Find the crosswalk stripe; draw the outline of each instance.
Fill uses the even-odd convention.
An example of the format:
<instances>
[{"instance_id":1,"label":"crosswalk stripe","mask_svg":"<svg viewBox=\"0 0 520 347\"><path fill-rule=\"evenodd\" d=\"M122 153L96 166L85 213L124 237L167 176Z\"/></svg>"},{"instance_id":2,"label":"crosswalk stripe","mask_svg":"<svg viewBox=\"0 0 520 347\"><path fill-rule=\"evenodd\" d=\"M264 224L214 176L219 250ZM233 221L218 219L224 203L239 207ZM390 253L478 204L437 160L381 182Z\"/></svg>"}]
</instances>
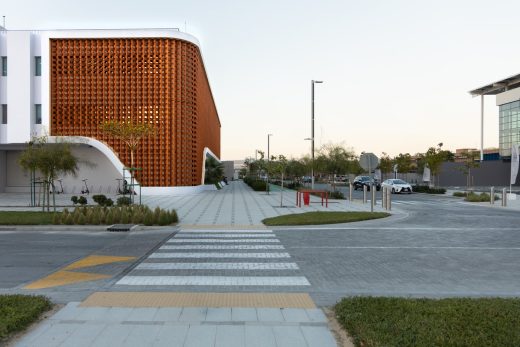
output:
<instances>
[{"instance_id":1,"label":"crosswalk stripe","mask_svg":"<svg viewBox=\"0 0 520 347\"><path fill-rule=\"evenodd\" d=\"M174 238L167 241L167 243L281 243L278 239L269 238L271 239L248 239L250 238L242 239L195 239L191 238L187 239L180 239Z\"/></svg>"},{"instance_id":2,"label":"crosswalk stripe","mask_svg":"<svg viewBox=\"0 0 520 347\"><path fill-rule=\"evenodd\" d=\"M186 229L182 229L181 233L271 233L274 231L270 230L259 229L247 230L223 229L198 229L194 230Z\"/></svg>"},{"instance_id":3,"label":"crosswalk stripe","mask_svg":"<svg viewBox=\"0 0 520 347\"><path fill-rule=\"evenodd\" d=\"M306 278L302 276L214 276L125 276L116 283L119 285L152 285L156 286L167 285L191 286L195 285L214 286L308 286L310 284Z\"/></svg>"},{"instance_id":4,"label":"crosswalk stripe","mask_svg":"<svg viewBox=\"0 0 520 347\"><path fill-rule=\"evenodd\" d=\"M177 253L154 253L149 256L149 258L290 258L290 255L287 253L228 253L212 252L208 253L198 252L189 253L185 252L179 252Z\"/></svg>"},{"instance_id":5,"label":"crosswalk stripe","mask_svg":"<svg viewBox=\"0 0 520 347\"><path fill-rule=\"evenodd\" d=\"M228 250L257 250L280 249L285 249L283 245L167 245L160 247L160 249L169 250Z\"/></svg>"},{"instance_id":6,"label":"crosswalk stripe","mask_svg":"<svg viewBox=\"0 0 520 347\"><path fill-rule=\"evenodd\" d=\"M298 270L299 268L296 263L141 263L135 268L139 270Z\"/></svg>"},{"instance_id":7,"label":"crosswalk stripe","mask_svg":"<svg viewBox=\"0 0 520 347\"><path fill-rule=\"evenodd\" d=\"M182 238L238 238L236 237L243 238L273 238L276 236L273 234L210 234L212 233L204 234L195 234L179 233L175 236L178 236Z\"/></svg>"}]
</instances>

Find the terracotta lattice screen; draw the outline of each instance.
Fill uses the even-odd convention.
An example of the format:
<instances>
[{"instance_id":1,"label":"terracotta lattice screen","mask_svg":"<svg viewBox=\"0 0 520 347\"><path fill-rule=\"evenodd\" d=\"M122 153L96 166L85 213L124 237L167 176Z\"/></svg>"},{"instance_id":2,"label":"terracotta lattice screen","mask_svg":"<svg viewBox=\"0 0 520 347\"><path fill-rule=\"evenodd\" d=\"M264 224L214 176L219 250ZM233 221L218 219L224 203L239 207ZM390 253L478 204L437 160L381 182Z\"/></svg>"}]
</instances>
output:
<instances>
[{"instance_id":1,"label":"terracotta lattice screen","mask_svg":"<svg viewBox=\"0 0 520 347\"><path fill-rule=\"evenodd\" d=\"M195 45L184 41L166 38L123 38L119 39L51 39L50 65L51 77L51 135L91 137L107 143L125 165L130 166L130 153L125 144L101 132L99 125L106 120L132 121L150 123L154 125L156 132L154 136L144 139L135 155L135 166L144 169L137 176L143 186L180 186L201 184L202 152L205 145L220 156L220 125L198 49Z\"/></svg>"}]
</instances>

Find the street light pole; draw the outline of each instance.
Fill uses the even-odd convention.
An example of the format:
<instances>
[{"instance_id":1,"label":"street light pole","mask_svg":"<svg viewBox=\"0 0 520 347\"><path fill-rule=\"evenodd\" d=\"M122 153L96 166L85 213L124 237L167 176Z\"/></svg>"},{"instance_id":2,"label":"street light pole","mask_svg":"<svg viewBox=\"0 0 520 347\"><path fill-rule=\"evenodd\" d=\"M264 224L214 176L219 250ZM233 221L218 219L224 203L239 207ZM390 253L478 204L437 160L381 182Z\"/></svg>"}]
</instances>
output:
<instances>
[{"instance_id":1,"label":"street light pole","mask_svg":"<svg viewBox=\"0 0 520 347\"><path fill-rule=\"evenodd\" d=\"M272 134L268 134L267 137L267 178L266 189L268 195L269 193L269 179L270 161L270 136L274 136Z\"/></svg>"},{"instance_id":2,"label":"street light pole","mask_svg":"<svg viewBox=\"0 0 520 347\"><path fill-rule=\"evenodd\" d=\"M314 180L315 182L314 175L314 147L315 149L314 142L315 137L314 132L314 84L317 83L323 83L323 81L319 81L311 80L311 189L314 189Z\"/></svg>"}]
</instances>

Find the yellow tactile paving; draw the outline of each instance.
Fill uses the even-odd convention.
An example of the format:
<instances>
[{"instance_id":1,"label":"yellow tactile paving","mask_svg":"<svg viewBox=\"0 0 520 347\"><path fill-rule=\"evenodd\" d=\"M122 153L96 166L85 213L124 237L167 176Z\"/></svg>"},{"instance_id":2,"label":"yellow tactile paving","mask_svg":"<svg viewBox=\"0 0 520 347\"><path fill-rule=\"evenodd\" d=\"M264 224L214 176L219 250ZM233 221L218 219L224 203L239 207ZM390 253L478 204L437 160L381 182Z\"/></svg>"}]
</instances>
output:
<instances>
[{"instance_id":1,"label":"yellow tactile paving","mask_svg":"<svg viewBox=\"0 0 520 347\"><path fill-rule=\"evenodd\" d=\"M75 283L103 279L112 277L109 275L90 273L77 272L67 271L58 271L48 276L34 282L24 287L24 289L41 289L72 284Z\"/></svg>"},{"instance_id":2,"label":"yellow tactile paving","mask_svg":"<svg viewBox=\"0 0 520 347\"><path fill-rule=\"evenodd\" d=\"M117 262L123 262L133 260L137 257L130 257L112 256L92 255L86 257L67 266L62 270L70 270L83 268L112 263Z\"/></svg>"},{"instance_id":3,"label":"yellow tactile paving","mask_svg":"<svg viewBox=\"0 0 520 347\"><path fill-rule=\"evenodd\" d=\"M285 308L316 308L315 304L307 293L187 293L179 292L175 293L155 292L96 292L83 301L80 306L87 307L262 307Z\"/></svg>"}]
</instances>

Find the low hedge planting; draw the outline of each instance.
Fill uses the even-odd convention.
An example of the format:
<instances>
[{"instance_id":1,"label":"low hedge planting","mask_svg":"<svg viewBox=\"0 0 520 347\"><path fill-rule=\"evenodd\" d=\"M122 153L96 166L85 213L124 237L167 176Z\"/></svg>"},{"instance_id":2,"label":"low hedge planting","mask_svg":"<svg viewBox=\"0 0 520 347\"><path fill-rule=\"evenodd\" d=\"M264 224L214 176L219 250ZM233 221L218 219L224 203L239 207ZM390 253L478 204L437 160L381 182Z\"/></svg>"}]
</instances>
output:
<instances>
[{"instance_id":1,"label":"low hedge planting","mask_svg":"<svg viewBox=\"0 0 520 347\"><path fill-rule=\"evenodd\" d=\"M247 177L249 178L244 178L244 182L250 186L254 191L266 191L266 189L267 185L265 181L260 180L253 178Z\"/></svg>"},{"instance_id":2,"label":"low hedge planting","mask_svg":"<svg viewBox=\"0 0 520 347\"><path fill-rule=\"evenodd\" d=\"M158 225L163 226L172 224L178 222L178 217L175 210L166 210L156 207L153 211L147 206L130 205L124 206L100 207L102 206L77 207L71 211L64 209L62 213L55 213L53 219L53 224L78 225L108 225L121 223L122 224L143 224L147 226Z\"/></svg>"},{"instance_id":3,"label":"low hedge planting","mask_svg":"<svg viewBox=\"0 0 520 347\"><path fill-rule=\"evenodd\" d=\"M470 193L467 193L465 199L463 200L470 202L489 202L491 198L489 193L480 193L480 194L472 192L468 192ZM495 202L497 200L499 200L499 198L496 194L494 197Z\"/></svg>"},{"instance_id":4,"label":"low hedge planting","mask_svg":"<svg viewBox=\"0 0 520 347\"><path fill-rule=\"evenodd\" d=\"M474 298L424 299L373 297L353 297L344 299L335 306L336 318L352 338L355 346L372 347L392 346L407 347L481 346L492 347L509 347L520 346L520 299L516 298L503 299L499 298Z\"/></svg>"},{"instance_id":5,"label":"low hedge planting","mask_svg":"<svg viewBox=\"0 0 520 347\"><path fill-rule=\"evenodd\" d=\"M413 191L418 193L437 194L444 194L446 193L446 189L442 188L438 188L432 187L434 188L424 185L419 185L414 187L413 186Z\"/></svg>"},{"instance_id":6,"label":"low hedge planting","mask_svg":"<svg viewBox=\"0 0 520 347\"><path fill-rule=\"evenodd\" d=\"M12 295L0 295L0 345L3 345L3 343L11 334L22 331L39 318L41 314L51 309L53 305L48 299L42 296Z\"/></svg>"}]
</instances>

